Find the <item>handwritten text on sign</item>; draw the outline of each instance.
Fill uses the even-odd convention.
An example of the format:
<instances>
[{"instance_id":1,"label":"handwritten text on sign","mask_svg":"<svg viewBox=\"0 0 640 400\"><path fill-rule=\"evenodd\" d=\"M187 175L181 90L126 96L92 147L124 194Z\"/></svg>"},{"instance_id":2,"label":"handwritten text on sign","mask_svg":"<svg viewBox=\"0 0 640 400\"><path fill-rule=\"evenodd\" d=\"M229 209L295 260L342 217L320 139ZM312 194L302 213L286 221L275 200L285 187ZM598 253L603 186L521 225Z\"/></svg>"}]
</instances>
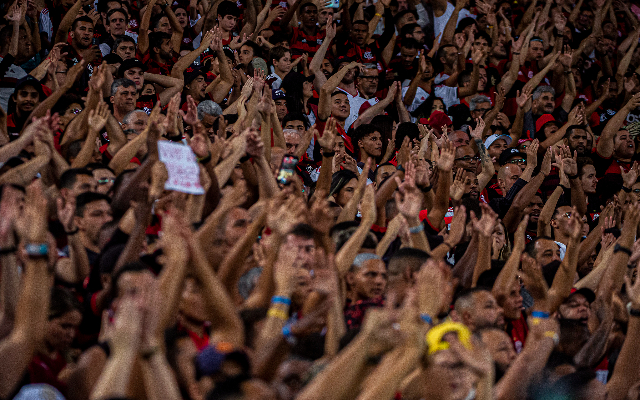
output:
<instances>
[{"instance_id":1,"label":"handwritten text on sign","mask_svg":"<svg viewBox=\"0 0 640 400\"><path fill-rule=\"evenodd\" d=\"M176 143L168 141L158 141L159 158L166 166L168 173L168 178L164 188L167 190L173 190L186 193L199 195L204 194L204 190L200 184L199 175L200 170L194 153L189 146L180 143Z\"/></svg>"}]
</instances>

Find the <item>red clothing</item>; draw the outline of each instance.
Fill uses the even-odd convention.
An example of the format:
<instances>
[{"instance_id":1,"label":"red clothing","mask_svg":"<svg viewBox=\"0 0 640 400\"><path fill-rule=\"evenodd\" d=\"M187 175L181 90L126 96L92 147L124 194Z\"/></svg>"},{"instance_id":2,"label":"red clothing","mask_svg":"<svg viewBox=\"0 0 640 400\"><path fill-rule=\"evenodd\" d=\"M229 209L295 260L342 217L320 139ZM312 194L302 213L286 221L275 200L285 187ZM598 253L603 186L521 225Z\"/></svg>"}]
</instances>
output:
<instances>
[{"instance_id":1,"label":"red clothing","mask_svg":"<svg viewBox=\"0 0 640 400\"><path fill-rule=\"evenodd\" d=\"M326 31L318 29L317 33L313 36L305 34L305 33L300 27L294 27L292 33L291 39L289 40L291 53L292 53L292 58L295 59L308 52L310 58L313 57L322 44L326 36Z\"/></svg>"},{"instance_id":2,"label":"red clothing","mask_svg":"<svg viewBox=\"0 0 640 400\"><path fill-rule=\"evenodd\" d=\"M517 353L520 353L524 347L524 346L528 332L528 326L524 314L524 312L518 320L510 320L505 318L507 321L507 332L510 336L513 345Z\"/></svg>"},{"instance_id":3,"label":"red clothing","mask_svg":"<svg viewBox=\"0 0 640 400\"><path fill-rule=\"evenodd\" d=\"M178 61L178 57L174 55L169 63L160 63L149 57L145 63L145 65L147 68L147 72L155 74L170 76L171 74L171 69L176 62Z\"/></svg>"},{"instance_id":4,"label":"red clothing","mask_svg":"<svg viewBox=\"0 0 640 400\"><path fill-rule=\"evenodd\" d=\"M66 367L67 363L64 357L60 354L56 352L56 357L52 359L45 355L38 353L33 358L28 367L28 371L30 383L43 383L48 384L54 387L64 394L66 393L67 385L58 380L58 376L62 370Z\"/></svg>"},{"instance_id":5,"label":"red clothing","mask_svg":"<svg viewBox=\"0 0 640 400\"><path fill-rule=\"evenodd\" d=\"M354 152L354 147L351 141L351 139L346 133L343 127L336 123L337 133L341 135L344 141L345 147L352 155ZM325 130L326 121L322 121L318 119L316 122L316 127L321 136Z\"/></svg>"}]
</instances>

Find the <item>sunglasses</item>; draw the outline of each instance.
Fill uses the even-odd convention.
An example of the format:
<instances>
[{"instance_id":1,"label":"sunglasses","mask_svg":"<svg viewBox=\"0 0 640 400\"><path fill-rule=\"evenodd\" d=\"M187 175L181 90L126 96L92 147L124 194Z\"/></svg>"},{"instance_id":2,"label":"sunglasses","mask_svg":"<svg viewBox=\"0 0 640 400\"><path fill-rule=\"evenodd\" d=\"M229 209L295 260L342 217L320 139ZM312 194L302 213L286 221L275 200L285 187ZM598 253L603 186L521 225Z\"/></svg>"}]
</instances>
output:
<instances>
[{"instance_id":1,"label":"sunglasses","mask_svg":"<svg viewBox=\"0 0 640 400\"><path fill-rule=\"evenodd\" d=\"M513 164L518 164L522 163L526 164L526 160L522 158L517 158L519 159L515 159L508 161L508 163Z\"/></svg>"},{"instance_id":2,"label":"sunglasses","mask_svg":"<svg viewBox=\"0 0 640 400\"><path fill-rule=\"evenodd\" d=\"M472 156L463 156L465 157L457 158L456 157L455 161L463 161L467 162L472 160L476 161L480 160L480 157L478 156L470 157Z\"/></svg>"},{"instance_id":3,"label":"sunglasses","mask_svg":"<svg viewBox=\"0 0 640 400\"><path fill-rule=\"evenodd\" d=\"M78 108L71 110L71 112L75 115L79 114L82 110L80 109L76 109Z\"/></svg>"}]
</instances>

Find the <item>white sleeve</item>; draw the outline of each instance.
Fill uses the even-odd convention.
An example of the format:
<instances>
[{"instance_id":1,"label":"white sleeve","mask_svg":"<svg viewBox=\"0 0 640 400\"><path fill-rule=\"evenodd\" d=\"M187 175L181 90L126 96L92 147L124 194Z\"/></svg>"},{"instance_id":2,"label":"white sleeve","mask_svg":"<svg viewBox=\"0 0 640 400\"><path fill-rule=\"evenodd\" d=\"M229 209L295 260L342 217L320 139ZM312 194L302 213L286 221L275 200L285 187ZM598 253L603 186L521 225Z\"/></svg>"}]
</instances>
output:
<instances>
[{"instance_id":1,"label":"white sleeve","mask_svg":"<svg viewBox=\"0 0 640 400\"><path fill-rule=\"evenodd\" d=\"M411 105L407 107L407 111L411 112L415 111L429 96L429 94L421 88L419 87L418 86L415 96ZM402 95L403 99L404 99L409 87L407 86L402 89Z\"/></svg>"},{"instance_id":2,"label":"white sleeve","mask_svg":"<svg viewBox=\"0 0 640 400\"><path fill-rule=\"evenodd\" d=\"M445 105L448 108L454 105L460 104L458 96L458 87L441 86L437 86L434 90L434 96L442 98Z\"/></svg>"},{"instance_id":3,"label":"white sleeve","mask_svg":"<svg viewBox=\"0 0 640 400\"><path fill-rule=\"evenodd\" d=\"M104 57L110 53L111 53L111 49L110 46L105 43L102 43L97 46L100 48L103 57Z\"/></svg>"},{"instance_id":4,"label":"white sleeve","mask_svg":"<svg viewBox=\"0 0 640 400\"><path fill-rule=\"evenodd\" d=\"M50 18L48 9L44 8L41 12L38 19L40 20L38 21L39 27L39 31L47 34L47 37L50 43L53 37L53 25Z\"/></svg>"}]
</instances>

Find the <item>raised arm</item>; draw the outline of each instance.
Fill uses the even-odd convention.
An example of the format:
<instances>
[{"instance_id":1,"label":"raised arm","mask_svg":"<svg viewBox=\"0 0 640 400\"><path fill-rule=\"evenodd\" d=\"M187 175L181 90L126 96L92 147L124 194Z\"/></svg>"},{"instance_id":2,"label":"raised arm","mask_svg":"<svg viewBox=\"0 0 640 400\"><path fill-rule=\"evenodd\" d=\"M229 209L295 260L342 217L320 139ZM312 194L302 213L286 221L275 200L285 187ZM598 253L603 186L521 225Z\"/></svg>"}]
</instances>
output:
<instances>
[{"instance_id":1,"label":"raised arm","mask_svg":"<svg viewBox=\"0 0 640 400\"><path fill-rule=\"evenodd\" d=\"M363 198L362 207L362 218L358 228L337 253L335 257L335 264L340 277L343 278L352 266L353 262L366 238L372 225L376 219L376 212L374 204L374 190L371 185L366 187Z\"/></svg>"},{"instance_id":2,"label":"raised arm","mask_svg":"<svg viewBox=\"0 0 640 400\"><path fill-rule=\"evenodd\" d=\"M332 107L331 100L331 95L337 87L349 70L357 66L357 62L352 62L345 66L327 80L321 88L318 106L318 116L319 120L324 121L328 119L331 114Z\"/></svg>"},{"instance_id":3,"label":"raised arm","mask_svg":"<svg viewBox=\"0 0 640 400\"><path fill-rule=\"evenodd\" d=\"M150 22L152 11L157 0L150 0L147 4L146 8L142 16L139 28L139 34L137 43L138 51L142 54L146 54L149 49L149 39L148 34Z\"/></svg>"},{"instance_id":4,"label":"raised arm","mask_svg":"<svg viewBox=\"0 0 640 400\"><path fill-rule=\"evenodd\" d=\"M22 379L38 345L44 340L46 322L48 318L51 283L51 276L48 270L46 258L26 257L23 261L22 287L16 309L15 322L11 334L0 342L0 356L3 361L0 365L0 396L7 399ZM24 209L26 231L21 239L26 243L47 243L47 204L42 192L41 182L37 181L28 186Z\"/></svg>"},{"instance_id":5,"label":"raised arm","mask_svg":"<svg viewBox=\"0 0 640 400\"><path fill-rule=\"evenodd\" d=\"M182 57L176 62L171 70L171 77L181 79L183 79L183 74L186 69L210 46L212 41L214 37L214 31L212 30L205 33L202 39L198 48L190 52L186 55ZM146 75L145 78L146 81Z\"/></svg>"},{"instance_id":6,"label":"raised arm","mask_svg":"<svg viewBox=\"0 0 640 400\"><path fill-rule=\"evenodd\" d=\"M636 109L640 104L640 93L635 93L629 100L606 124L598 141L596 148L597 152L601 157L608 158L613 154L614 146L614 138L616 134L623 125L629 112Z\"/></svg>"},{"instance_id":7,"label":"raised arm","mask_svg":"<svg viewBox=\"0 0 640 400\"><path fill-rule=\"evenodd\" d=\"M68 33L72 26L73 22L77 17L79 11L83 4L83 0L77 0L75 3L64 16L61 21L55 36L54 44L57 43L67 43L67 37Z\"/></svg>"}]
</instances>

